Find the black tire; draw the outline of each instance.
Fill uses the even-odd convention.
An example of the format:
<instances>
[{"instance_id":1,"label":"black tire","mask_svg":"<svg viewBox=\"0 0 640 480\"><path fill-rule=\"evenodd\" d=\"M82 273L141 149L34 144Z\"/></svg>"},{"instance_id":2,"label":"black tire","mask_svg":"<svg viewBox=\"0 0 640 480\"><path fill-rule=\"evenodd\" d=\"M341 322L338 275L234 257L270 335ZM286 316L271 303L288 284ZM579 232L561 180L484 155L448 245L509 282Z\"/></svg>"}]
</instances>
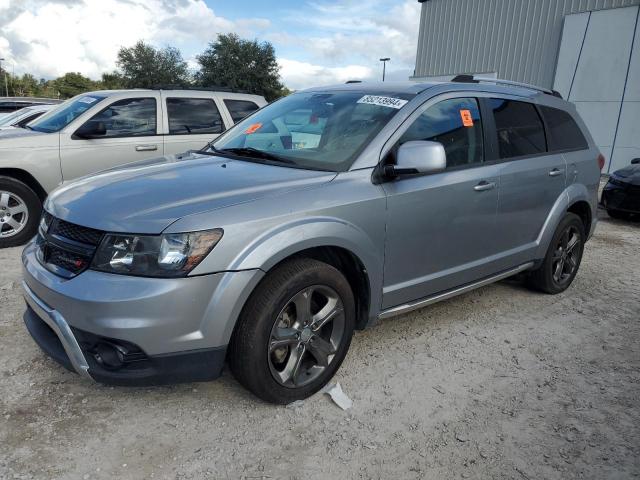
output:
<instances>
[{"instance_id":1,"label":"black tire","mask_svg":"<svg viewBox=\"0 0 640 480\"><path fill-rule=\"evenodd\" d=\"M618 211L620 210L607 209L607 212L610 217L614 219L622 220L626 220L630 219L632 215L630 213L626 212Z\"/></svg>"},{"instance_id":2,"label":"black tire","mask_svg":"<svg viewBox=\"0 0 640 480\"><path fill-rule=\"evenodd\" d=\"M341 365L349 348L355 325L355 303L353 293L347 280L339 270L325 263L310 258L297 258L285 262L269 272L249 298L242 311L230 343L228 358L230 369L239 382L258 397L270 403L283 404L306 398L320 390L332 377ZM285 314L290 326L299 320L291 320L284 310L294 305L292 301L305 291L312 292L309 297L309 304L317 303L315 289L334 292L344 308L322 327L309 339L296 332L298 344L274 349L275 340L273 336L276 329L296 330L292 328L281 327ZM312 348L313 341L320 342L323 338L317 338L321 334L326 336L326 329L331 327L332 336L338 323L342 332L329 361L319 372L317 366L300 373L308 383L286 386L276 379L276 366L287 364L302 349L305 364L312 364L316 361ZM283 356L280 364L275 361L276 352ZM293 382L297 376L294 372L291 376ZM306 350L299 345L305 341ZM315 376L307 377L312 370ZM313 305L309 308L313 315ZM296 312L291 318L298 317Z\"/></svg>"},{"instance_id":3,"label":"black tire","mask_svg":"<svg viewBox=\"0 0 640 480\"><path fill-rule=\"evenodd\" d=\"M583 222L577 214L567 213L558 226L551 241L545 257L541 265L528 276L528 285L537 290L551 294L561 293L571 285L579 269L583 253L586 236ZM572 248L570 254L566 253L567 244L565 237L569 231L572 238L577 235L579 243ZM562 259L563 253L566 258L562 263L560 274L557 275L559 258ZM575 264L571 271L565 273L565 261L570 268ZM565 244L562 248L561 242Z\"/></svg>"},{"instance_id":4,"label":"black tire","mask_svg":"<svg viewBox=\"0 0 640 480\"><path fill-rule=\"evenodd\" d=\"M27 215L26 222L17 233L7 236L9 227L5 214L8 213L8 207L0 205L0 213L4 218L5 221L0 222L0 248L12 247L22 245L28 241L36 234L42 210L42 203L36 193L28 186L22 182L13 178L4 176L0 176L0 191L14 195L22 201L26 207L27 211ZM5 236L1 235L4 231ZM16 218L23 218L19 216Z\"/></svg>"}]
</instances>

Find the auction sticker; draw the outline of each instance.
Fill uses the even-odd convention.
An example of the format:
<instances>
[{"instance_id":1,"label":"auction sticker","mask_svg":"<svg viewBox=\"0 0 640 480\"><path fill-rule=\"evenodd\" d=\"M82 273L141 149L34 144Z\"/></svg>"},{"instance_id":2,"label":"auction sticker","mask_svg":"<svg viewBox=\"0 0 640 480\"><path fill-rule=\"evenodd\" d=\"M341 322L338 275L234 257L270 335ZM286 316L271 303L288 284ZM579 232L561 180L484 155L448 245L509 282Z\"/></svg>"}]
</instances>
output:
<instances>
[{"instance_id":1,"label":"auction sticker","mask_svg":"<svg viewBox=\"0 0 640 480\"><path fill-rule=\"evenodd\" d=\"M370 95L366 95L358 100L357 103L364 104L368 104L382 106L397 109L401 108L409 102L403 99L396 98L383 96Z\"/></svg>"},{"instance_id":2,"label":"auction sticker","mask_svg":"<svg viewBox=\"0 0 640 480\"><path fill-rule=\"evenodd\" d=\"M84 96L77 100L80 101L78 102L89 104L94 103L97 99L93 97L88 96Z\"/></svg>"},{"instance_id":3,"label":"auction sticker","mask_svg":"<svg viewBox=\"0 0 640 480\"><path fill-rule=\"evenodd\" d=\"M252 134L256 132L262 127L262 123L255 123L251 125L250 125L245 132L246 135Z\"/></svg>"}]
</instances>

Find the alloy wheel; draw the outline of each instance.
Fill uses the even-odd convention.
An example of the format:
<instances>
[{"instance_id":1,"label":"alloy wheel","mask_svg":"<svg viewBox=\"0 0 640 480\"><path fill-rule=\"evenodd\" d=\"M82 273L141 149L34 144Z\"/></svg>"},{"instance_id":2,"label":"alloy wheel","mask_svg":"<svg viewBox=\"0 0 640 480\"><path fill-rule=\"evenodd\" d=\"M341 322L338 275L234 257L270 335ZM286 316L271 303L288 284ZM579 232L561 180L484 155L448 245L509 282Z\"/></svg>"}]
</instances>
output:
<instances>
[{"instance_id":1,"label":"alloy wheel","mask_svg":"<svg viewBox=\"0 0 640 480\"><path fill-rule=\"evenodd\" d=\"M560 237L553 255L552 262L552 273L554 282L558 285L563 285L569 281L577 270L579 262L581 238L580 233L574 225L570 225L565 230Z\"/></svg>"},{"instance_id":2,"label":"alloy wheel","mask_svg":"<svg viewBox=\"0 0 640 480\"><path fill-rule=\"evenodd\" d=\"M20 233L26 226L29 218L28 209L24 200L14 193L0 190L0 238L10 238Z\"/></svg>"},{"instance_id":3,"label":"alloy wheel","mask_svg":"<svg viewBox=\"0 0 640 480\"><path fill-rule=\"evenodd\" d=\"M277 317L270 335L268 357L270 370L275 380L280 384L289 388L297 388L308 384L318 378L332 362L345 335L345 314L342 301L337 293L329 286L315 285L304 289L290 298Z\"/></svg>"}]
</instances>

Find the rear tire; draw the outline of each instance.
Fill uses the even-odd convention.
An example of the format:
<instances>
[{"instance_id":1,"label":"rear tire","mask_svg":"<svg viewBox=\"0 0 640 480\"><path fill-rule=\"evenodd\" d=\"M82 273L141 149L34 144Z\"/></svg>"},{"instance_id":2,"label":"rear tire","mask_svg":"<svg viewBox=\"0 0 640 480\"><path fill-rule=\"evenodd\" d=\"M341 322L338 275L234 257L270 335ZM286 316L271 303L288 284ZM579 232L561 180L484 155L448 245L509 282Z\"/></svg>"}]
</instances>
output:
<instances>
[{"instance_id":1,"label":"rear tire","mask_svg":"<svg viewBox=\"0 0 640 480\"><path fill-rule=\"evenodd\" d=\"M291 259L278 266L262 280L243 308L230 343L228 360L231 371L243 386L265 401L278 404L287 404L310 396L322 388L338 370L349 348L355 325L355 301L349 283L341 272L328 264L308 258Z\"/></svg>"},{"instance_id":2,"label":"rear tire","mask_svg":"<svg viewBox=\"0 0 640 480\"><path fill-rule=\"evenodd\" d=\"M578 271L582 258L586 236L583 222L577 214L567 213L558 226L549 246L545 257L541 265L529 275L527 284L532 288L550 294L557 294L562 292L570 286Z\"/></svg>"},{"instance_id":3,"label":"rear tire","mask_svg":"<svg viewBox=\"0 0 640 480\"><path fill-rule=\"evenodd\" d=\"M36 234L42 210L42 204L38 196L29 186L18 180L4 176L0 176L0 248L12 247L24 244Z\"/></svg>"}]
</instances>

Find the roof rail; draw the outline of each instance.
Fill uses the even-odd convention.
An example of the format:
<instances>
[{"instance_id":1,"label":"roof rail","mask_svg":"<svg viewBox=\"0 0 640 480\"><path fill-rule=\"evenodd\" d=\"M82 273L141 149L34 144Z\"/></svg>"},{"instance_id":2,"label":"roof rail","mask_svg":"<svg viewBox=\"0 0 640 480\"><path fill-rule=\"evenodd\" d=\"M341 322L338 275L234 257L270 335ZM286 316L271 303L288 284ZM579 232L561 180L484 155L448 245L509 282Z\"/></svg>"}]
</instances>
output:
<instances>
[{"instance_id":1,"label":"roof rail","mask_svg":"<svg viewBox=\"0 0 640 480\"><path fill-rule=\"evenodd\" d=\"M219 86L213 86L207 87L190 85L174 84L169 84L165 85L156 85L151 88L153 90L182 90L205 91L235 93L250 94L251 92L244 90L227 87Z\"/></svg>"},{"instance_id":2,"label":"roof rail","mask_svg":"<svg viewBox=\"0 0 640 480\"><path fill-rule=\"evenodd\" d=\"M547 94L555 96L562 99L562 97L560 93L554 90L525 83L507 80L483 77L477 77L473 75L463 74L454 77L450 82L463 83L493 83L499 85L515 86L537 91Z\"/></svg>"}]
</instances>

